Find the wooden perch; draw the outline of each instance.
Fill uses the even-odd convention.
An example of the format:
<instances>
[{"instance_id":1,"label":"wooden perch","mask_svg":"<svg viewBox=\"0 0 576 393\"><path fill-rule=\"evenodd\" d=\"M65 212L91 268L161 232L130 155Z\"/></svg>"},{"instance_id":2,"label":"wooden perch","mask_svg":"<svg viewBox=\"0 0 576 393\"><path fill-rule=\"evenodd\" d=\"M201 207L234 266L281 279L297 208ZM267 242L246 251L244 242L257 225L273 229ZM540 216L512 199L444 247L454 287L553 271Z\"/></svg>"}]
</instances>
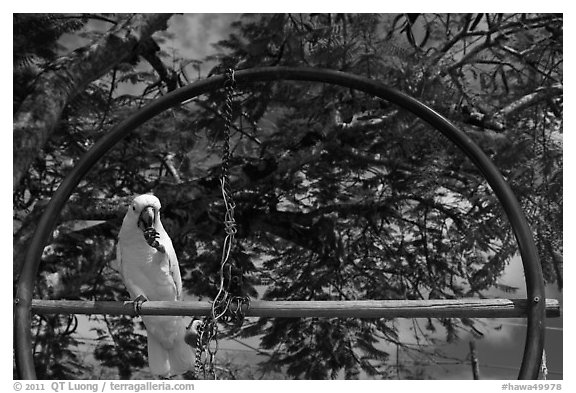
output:
<instances>
[{"instance_id":1,"label":"wooden perch","mask_svg":"<svg viewBox=\"0 0 576 393\"><path fill-rule=\"evenodd\" d=\"M246 317L278 317L287 318L308 317L331 318L504 318L526 317L527 313L527 299L476 299L468 298L449 300L373 300L339 301L252 301L245 313ZM34 299L32 303L32 312L39 314L90 314L135 315L133 302L48 300ZM183 301L146 301L141 308L140 315L167 315L198 316L209 315L211 311L211 302ZM546 317L560 317L560 307L557 299L546 299Z\"/></svg>"}]
</instances>

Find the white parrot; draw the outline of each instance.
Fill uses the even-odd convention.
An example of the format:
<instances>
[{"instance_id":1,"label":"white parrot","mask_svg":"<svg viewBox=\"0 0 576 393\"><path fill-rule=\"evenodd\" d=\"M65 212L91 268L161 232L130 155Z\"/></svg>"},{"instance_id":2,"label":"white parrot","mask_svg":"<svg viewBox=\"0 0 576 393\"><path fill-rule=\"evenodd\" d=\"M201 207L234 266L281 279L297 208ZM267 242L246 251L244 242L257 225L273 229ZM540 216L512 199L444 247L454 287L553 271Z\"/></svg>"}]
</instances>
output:
<instances>
[{"instance_id":1,"label":"white parrot","mask_svg":"<svg viewBox=\"0 0 576 393\"><path fill-rule=\"evenodd\" d=\"M170 238L163 227L160 218L160 200L153 195L147 194L138 196L134 199L125 216L119 235L117 258L122 278L138 313L143 302L147 300L158 301L171 301L182 300L182 282L177 257ZM151 372L162 377L168 377L181 374L194 369L194 356L192 348L185 343L186 328L183 316L142 316L148 338L148 356ZM198 323L191 328L196 331Z\"/></svg>"}]
</instances>

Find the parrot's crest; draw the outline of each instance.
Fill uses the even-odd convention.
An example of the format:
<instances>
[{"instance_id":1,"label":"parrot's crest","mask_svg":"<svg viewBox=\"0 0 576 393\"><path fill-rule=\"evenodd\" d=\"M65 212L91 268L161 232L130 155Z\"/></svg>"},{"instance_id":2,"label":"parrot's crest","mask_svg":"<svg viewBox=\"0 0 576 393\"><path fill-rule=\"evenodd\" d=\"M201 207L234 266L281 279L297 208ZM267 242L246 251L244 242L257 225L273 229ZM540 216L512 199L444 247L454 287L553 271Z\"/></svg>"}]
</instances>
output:
<instances>
[{"instance_id":1,"label":"parrot's crest","mask_svg":"<svg viewBox=\"0 0 576 393\"><path fill-rule=\"evenodd\" d=\"M155 196L151 194L143 194L135 197L130 208L138 214L146 207L151 206L158 212L161 208L161 204L159 199Z\"/></svg>"},{"instance_id":2,"label":"parrot's crest","mask_svg":"<svg viewBox=\"0 0 576 393\"><path fill-rule=\"evenodd\" d=\"M128 209L123 223L123 227L130 228L137 226L144 232L152 228L157 231L159 230L161 225L160 220L160 212L161 204L158 198L151 194L143 194L134 198Z\"/></svg>"}]
</instances>

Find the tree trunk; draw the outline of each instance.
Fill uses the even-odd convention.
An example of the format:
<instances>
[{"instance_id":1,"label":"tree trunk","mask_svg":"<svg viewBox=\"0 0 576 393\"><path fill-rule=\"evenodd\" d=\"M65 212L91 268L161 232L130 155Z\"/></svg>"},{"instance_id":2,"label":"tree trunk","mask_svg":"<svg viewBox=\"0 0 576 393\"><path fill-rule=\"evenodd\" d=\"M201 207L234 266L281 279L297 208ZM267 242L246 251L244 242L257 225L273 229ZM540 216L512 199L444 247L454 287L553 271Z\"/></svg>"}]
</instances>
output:
<instances>
[{"instance_id":1,"label":"tree trunk","mask_svg":"<svg viewBox=\"0 0 576 393\"><path fill-rule=\"evenodd\" d=\"M172 14L135 14L119 23L101 38L93 43L57 60L53 65L39 76L31 92L22 103L14 117L13 144L14 163L13 172L13 187L16 188L34 160L42 149L56 127L64 109L71 99L81 92L93 81L101 77L118 64L138 54L139 44L143 41L150 38L153 33L167 28L167 22Z\"/></svg>"}]
</instances>

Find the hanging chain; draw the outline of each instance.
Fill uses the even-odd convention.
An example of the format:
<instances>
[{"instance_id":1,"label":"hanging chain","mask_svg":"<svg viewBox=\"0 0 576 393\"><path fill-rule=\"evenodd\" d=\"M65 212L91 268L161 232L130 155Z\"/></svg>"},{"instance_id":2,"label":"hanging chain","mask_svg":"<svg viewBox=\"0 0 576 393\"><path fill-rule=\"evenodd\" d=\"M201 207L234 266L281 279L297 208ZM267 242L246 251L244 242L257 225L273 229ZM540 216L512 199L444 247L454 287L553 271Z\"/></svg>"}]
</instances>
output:
<instances>
[{"instance_id":1,"label":"hanging chain","mask_svg":"<svg viewBox=\"0 0 576 393\"><path fill-rule=\"evenodd\" d=\"M230 138L232 122L232 97L235 85L234 70L226 69L225 91L224 116L224 137L220 184L225 210L224 223L225 237L223 245L219 273L220 282L218 292L212 303L211 315L205 319L198 329L198 336L196 348L195 369L196 378L199 378L201 370L205 379L208 373L212 378L216 379L214 363L215 356L218 350L218 322L228 322L234 319L239 325L243 321L245 308L249 306L249 297L231 296L229 290L233 279L232 268L229 262L237 230L234 215L235 206L230 185L229 172L231 155L230 150Z\"/></svg>"},{"instance_id":2,"label":"hanging chain","mask_svg":"<svg viewBox=\"0 0 576 393\"><path fill-rule=\"evenodd\" d=\"M225 125L224 126L224 138L222 158L221 177L221 192L225 208L224 225L224 229L226 234L222 250L220 269L220 283L219 290L212 304L212 318L217 321L224 316L227 310L227 291L225 287L225 273L237 230L234 216L235 204L233 198L229 179L230 155L230 138L232 119L232 96L235 83L233 69L226 69L225 93L224 114Z\"/></svg>"}]
</instances>

